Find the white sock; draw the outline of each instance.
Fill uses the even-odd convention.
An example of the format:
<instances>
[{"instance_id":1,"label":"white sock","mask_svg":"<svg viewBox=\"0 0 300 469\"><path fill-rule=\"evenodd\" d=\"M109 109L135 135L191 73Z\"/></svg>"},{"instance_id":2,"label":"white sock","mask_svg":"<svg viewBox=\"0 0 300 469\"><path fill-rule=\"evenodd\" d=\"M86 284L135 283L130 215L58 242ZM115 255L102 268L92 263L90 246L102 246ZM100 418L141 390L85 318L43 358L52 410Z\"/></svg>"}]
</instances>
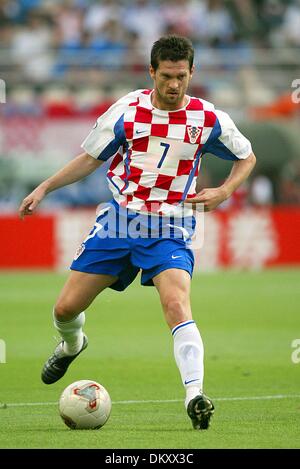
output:
<instances>
[{"instance_id":1,"label":"white sock","mask_svg":"<svg viewBox=\"0 0 300 469\"><path fill-rule=\"evenodd\" d=\"M203 343L198 329L193 319L179 324L172 329L172 333L174 340L174 354L177 366L178 366L183 384L186 390L186 396L185 405L187 406L189 401L202 392L204 369L204 352Z\"/></svg>"},{"instance_id":2,"label":"white sock","mask_svg":"<svg viewBox=\"0 0 300 469\"><path fill-rule=\"evenodd\" d=\"M195 397L199 395L202 391L199 386L188 386L187 385L186 390L185 407L187 408L189 402Z\"/></svg>"},{"instance_id":3,"label":"white sock","mask_svg":"<svg viewBox=\"0 0 300 469\"><path fill-rule=\"evenodd\" d=\"M82 312L72 320L64 322L60 321L59 322L55 316L55 312L53 315L54 319L54 325L57 330L60 334L63 340L63 351L68 355L74 355L80 351L82 347L83 343L83 333L82 328L85 322L85 314L86 313Z\"/></svg>"}]
</instances>

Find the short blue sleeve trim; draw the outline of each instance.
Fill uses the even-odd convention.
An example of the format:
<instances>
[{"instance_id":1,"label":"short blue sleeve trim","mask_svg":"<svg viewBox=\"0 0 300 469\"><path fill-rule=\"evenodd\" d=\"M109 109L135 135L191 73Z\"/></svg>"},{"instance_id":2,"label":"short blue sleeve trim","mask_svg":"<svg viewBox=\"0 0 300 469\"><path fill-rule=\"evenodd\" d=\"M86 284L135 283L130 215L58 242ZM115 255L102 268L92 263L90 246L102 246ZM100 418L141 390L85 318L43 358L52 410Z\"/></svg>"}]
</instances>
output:
<instances>
[{"instance_id":1,"label":"short blue sleeve trim","mask_svg":"<svg viewBox=\"0 0 300 469\"><path fill-rule=\"evenodd\" d=\"M208 148L206 152L207 152L211 153L220 158L226 160L231 160L235 161L239 160L223 143L218 140L213 144L213 146Z\"/></svg>"},{"instance_id":2,"label":"short blue sleeve trim","mask_svg":"<svg viewBox=\"0 0 300 469\"><path fill-rule=\"evenodd\" d=\"M235 161L239 160L219 139L222 132L220 124L218 119L217 119L214 127L206 143L202 149L202 154L211 153L216 156L222 159L227 160Z\"/></svg>"},{"instance_id":3,"label":"short blue sleeve trim","mask_svg":"<svg viewBox=\"0 0 300 469\"><path fill-rule=\"evenodd\" d=\"M106 161L118 151L119 147L123 145L126 141L126 137L124 127L124 114L123 114L116 123L114 127L114 131L115 137L100 154L97 159L104 161Z\"/></svg>"}]
</instances>

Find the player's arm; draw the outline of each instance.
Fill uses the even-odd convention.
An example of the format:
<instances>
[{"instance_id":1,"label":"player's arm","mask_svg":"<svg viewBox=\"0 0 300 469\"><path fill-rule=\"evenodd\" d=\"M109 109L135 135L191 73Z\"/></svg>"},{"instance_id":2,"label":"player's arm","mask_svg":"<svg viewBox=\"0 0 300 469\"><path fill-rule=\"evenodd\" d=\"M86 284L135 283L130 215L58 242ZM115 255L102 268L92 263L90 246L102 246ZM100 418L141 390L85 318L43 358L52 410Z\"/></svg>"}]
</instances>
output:
<instances>
[{"instance_id":1,"label":"player's arm","mask_svg":"<svg viewBox=\"0 0 300 469\"><path fill-rule=\"evenodd\" d=\"M81 146L84 151L55 174L43 182L30 194L24 199L19 209L19 216L23 219L25 215L31 215L37 206L48 193L62 187L73 183L82 179L90 174L100 166L105 161L117 153L118 149L124 144L126 139L124 131L123 121L124 109L127 105L132 99L131 93L114 104L103 114L98 118L95 124Z\"/></svg>"},{"instance_id":2,"label":"player's arm","mask_svg":"<svg viewBox=\"0 0 300 469\"><path fill-rule=\"evenodd\" d=\"M205 211L210 211L214 209L225 200L229 198L236 189L247 179L254 167L256 162L256 158L253 152L245 159L239 160L234 162L232 169L229 176L224 183L220 186L216 188L205 188L200 191L195 197L185 200L185 203L203 203Z\"/></svg>"},{"instance_id":3,"label":"player's arm","mask_svg":"<svg viewBox=\"0 0 300 469\"><path fill-rule=\"evenodd\" d=\"M103 162L102 160L96 159L85 152L79 155L67 164L55 174L44 181L22 201L19 210L19 215L22 220L27 215L31 215L38 205L47 194L57 189L73 183L84 178L96 170Z\"/></svg>"},{"instance_id":4,"label":"player's arm","mask_svg":"<svg viewBox=\"0 0 300 469\"><path fill-rule=\"evenodd\" d=\"M214 132L210 135L214 136L206 142L203 148L203 154L207 153L211 153L222 159L234 161L232 169L229 176L223 184L216 188L206 188L202 190L193 198L187 199L185 203L200 203L204 204L204 210L209 211L214 209L225 200L229 198L232 194L247 178L250 174L256 163L256 158L252 150L251 143L238 129L228 114L219 110L215 111L216 120L214 126Z\"/></svg>"}]
</instances>

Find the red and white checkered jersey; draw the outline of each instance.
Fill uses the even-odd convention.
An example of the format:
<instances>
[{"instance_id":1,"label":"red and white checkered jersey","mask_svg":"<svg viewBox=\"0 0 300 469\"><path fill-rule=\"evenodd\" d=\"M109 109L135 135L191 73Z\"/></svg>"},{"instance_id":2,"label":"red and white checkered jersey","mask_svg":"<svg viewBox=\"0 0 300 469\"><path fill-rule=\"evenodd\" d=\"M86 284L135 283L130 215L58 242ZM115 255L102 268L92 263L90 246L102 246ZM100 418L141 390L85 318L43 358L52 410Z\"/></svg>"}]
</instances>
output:
<instances>
[{"instance_id":1,"label":"red and white checkered jersey","mask_svg":"<svg viewBox=\"0 0 300 469\"><path fill-rule=\"evenodd\" d=\"M202 155L209 152L224 159L235 160L248 158L252 151L250 142L240 133L228 114L215 109L212 104L204 100L188 96L188 102L184 108L173 111L161 110L153 107L151 100L152 90L137 90L126 95L109 108L107 112L98 118L92 130L82 144L82 148L93 157L104 161L113 156L107 176L114 199L120 205L134 211L148 211L166 214L174 213L174 205L182 213L182 200L195 196L196 179L198 174Z\"/></svg>"}]
</instances>

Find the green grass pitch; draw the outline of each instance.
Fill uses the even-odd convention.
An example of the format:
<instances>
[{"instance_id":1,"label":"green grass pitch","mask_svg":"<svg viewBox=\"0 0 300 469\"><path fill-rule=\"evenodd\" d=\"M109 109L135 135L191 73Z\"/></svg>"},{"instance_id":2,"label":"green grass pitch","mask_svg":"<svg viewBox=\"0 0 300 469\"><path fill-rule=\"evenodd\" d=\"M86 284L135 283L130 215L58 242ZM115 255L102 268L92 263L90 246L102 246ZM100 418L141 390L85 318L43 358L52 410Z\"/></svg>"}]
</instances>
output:
<instances>
[{"instance_id":1,"label":"green grass pitch","mask_svg":"<svg viewBox=\"0 0 300 469\"><path fill-rule=\"evenodd\" d=\"M6 342L6 363L0 363L0 401L8 406L0 409L0 448L265 448L300 448L300 363L292 363L292 341L300 337L299 306L300 302L299 269L261 272L227 272L194 275L192 287L192 300L194 317L201 331L205 346L205 391L214 400L216 411L209 430L200 432L193 430L183 405L184 393L173 357L173 343L171 335L163 320L157 293L153 288L141 287L137 281L126 292L117 293L107 289L88 310L85 330L89 338L89 347L71 366L64 378L53 385L47 386L40 381L41 367L55 346L51 315L52 306L65 278L63 274L41 273L0 273L0 295L1 317L0 338ZM56 404L63 389L70 383L80 379L92 379L100 382L109 390L113 403L111 417L103 429L92 431L72 431L65 426L59 416Z\"/></svg>"}]
</instances>

